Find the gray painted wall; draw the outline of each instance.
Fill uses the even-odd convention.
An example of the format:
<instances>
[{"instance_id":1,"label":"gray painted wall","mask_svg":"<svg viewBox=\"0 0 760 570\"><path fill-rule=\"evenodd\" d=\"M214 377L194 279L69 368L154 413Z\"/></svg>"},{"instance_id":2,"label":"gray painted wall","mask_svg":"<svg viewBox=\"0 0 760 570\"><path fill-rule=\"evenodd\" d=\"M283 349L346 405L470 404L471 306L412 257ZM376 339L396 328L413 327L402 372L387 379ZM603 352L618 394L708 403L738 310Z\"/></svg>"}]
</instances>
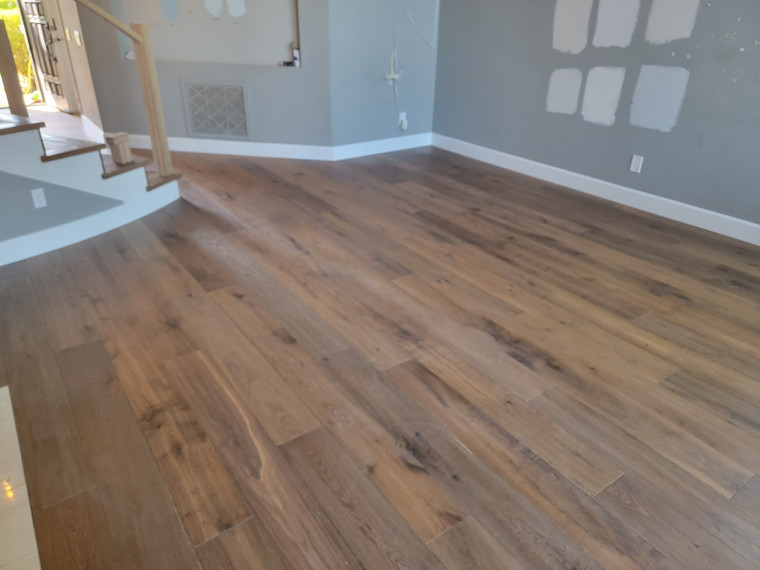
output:
<instances>
[{"instance_id":1,"label":"gray painted wall","mask_svg":"<svg viewBox=\"0 0 760 570\"><path fill-rule=\"evenodd\" d=\"M181 81L244 83L246 89L250 127L250 140L257 142L320 145L332 145L328 26L328 0L307 0L300 2L301 40L304 66L300 69L272 66L200 64L158 61L159 78L169 136L187 137L187 132L182 95ZM80 15L85 34L104 127L108 131L125 131L137 134L148 133L135 62L121 59L116 32L106 23L85 9L80 9ZM108 9L111 0L97 0Z\"/></svg>"},{"instance_id":2,"label":"gray painted wall","mask_svg":"<svg viewBox=\"0 0 760 570\"><path fill-rule=\"evenodd\" d=\"M392 89L384 78L389 69L393 38L394 0L359 2L352 0L300 0L299 5L300 39L303 67L299 69L271 66L204 64L158 61L158 71L169 136L188 137L182 95L181 81L245 83L250 121L250 141L259 142L333 146L427 132L432 130L435 81L436 52L423 41L403 14L398 14L399 54L404 74L399 86L402 108L409 116L409 130L405 133L399 130L397 110ZM143 134L148 133L135 62L121 59L116 34L110 26L86 10L80 10L103 123L106 130ZM416 21L433 36L434 0L410 3ZM97 0L107 9L111 0ZM198 40L188 36L189 43Z\"/></svg>"},{"instance_id":3,"label":"gray painted wall","mask_svg":"<svg viewBox=\"0 0 760 570\"><path fill-rule=\"evenodd\" d=\"M334 145L340 145L407 135L432 132L433 108L437 54L415 30L395 0L360 2L353 0L330 0L330 47L333 135ZM429 39L433 37L435 16L435 0L407 2L416 23ZM399 104L397 108L393 89L385 78L390 69L390 58L394 45L394 17L398 31L398 48L399 70L403 72L402 79L398 82ZM406 133L399 130L399 111L406 111L409 123Z\"/></svg>"},{"instance_id":4,"label":"gray painted wall","mask_svg":"<svg viewBox=\"0 0 760 570\"><path fill-rule=\"evenodd\" d=\"M587 48L579 55L564 54L552 49L554 0L443 0L437 77L434 132L748 220L760 223L760 192L758 186L758 158L760 151L760 107L758 102L760 76L760 3L755 0L727 0L701 4L693 37L660 46L649 45L644 39L651 0L643 0L641 16L630 48ZM585 73L594 66L622 66L628 69L615 125L607 127L584 122L579 113L572 116L548 114L545 107L548 81L554 69L576 66ZM678 124L670 134L630 126L628 113L641 64L681 66L691 71L690 83ZM628 173L632 154L645 155L643 174Z\"/></svg>"}]
</instances>

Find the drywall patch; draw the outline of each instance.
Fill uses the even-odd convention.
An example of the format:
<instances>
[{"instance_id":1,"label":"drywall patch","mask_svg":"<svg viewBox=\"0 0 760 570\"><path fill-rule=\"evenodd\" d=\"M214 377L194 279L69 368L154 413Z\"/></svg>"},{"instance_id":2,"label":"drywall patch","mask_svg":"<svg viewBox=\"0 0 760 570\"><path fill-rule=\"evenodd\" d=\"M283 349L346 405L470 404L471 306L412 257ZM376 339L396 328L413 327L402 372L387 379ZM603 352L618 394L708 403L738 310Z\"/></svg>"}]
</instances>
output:
<instances>
[{"instance_id":1,"label":"drywall patch","mask_svg":"<svg viewBox=\"0 0 760 570\"><path fill-rule=\"evenodd\" d=\"M223 8L224 2L223 0L204 0L204 4L208 12L215 18L220 17Z\"/></svg>"},{"instance_id":2,"label":"drywall patch","mask_svg":"<svg viewBox=\"0 0 760 570\"><path fill-rule=\"evenodd\" d=\"M548 112L571 115L577 113L579 97L583 79L583 73L578 69L568 68L570 69L559 69L554 71L550 79L546 105Z\"/></svg>"},{"instance_id":3,"label":"drywall patch","mask_svg":"<svg viewBox=\"0 0 760 570\"><path fill-rule=\"evenodd\" d=\"M227 0L228 11L231 17L235 18L242 17L246 12L246 5L245 0Z\"/></svg>"},{"instance_id":4,"label":"drywall patch","mask_svg":"<svg viewBox=\"0 0 760 570\"><path fill-rule=\"evenodd\" d=\"M610 126L615 123L622 87L625 77L626 69L621 67L597 67L589 70L583 101L582 114L585 121L601 125Z\"/></svg>"},{"instance_id":5,"label":"drywall patch","mask_svg":"<svg viewBox=\"0 0 760 570\"><path fill-rule=\"evenodd\" d=\"M691 37L695 26L700 3L700 0L654 0L650 13L646 33L646 39L650 44L660 45L677 40Z\"/></svg>"},{"instance_id":6,"label":"drywall patch","mask_svg":"<svg viewBox=\"0 0 760 570\"><path fill-rule=\"evenodd\" d=\"M641 70L634 94L630 120L632 125L664 132L671 132L677 123L686 94L690 75L689 71L681 67L676 67L645 65Z\"/></svg>"},{"instance_id":7,"label":"drywall patch","mask_svg":"<svg viewBox=\"0 0 760 570\"><path fill-rule=\"evenodd\" d=\"M631 43L638 19L642 0L600 0L598 11L596 29L593 43L595 47L628 47Z\"/></svg>"},{"instance_id":8,"label":"drywall patch","mask_svg":"<svg viewBox=\"0 0 760 570\"><path fill-rule=\"evenodd\" d=\"M588 41L591 12L593 5L593 0L557 0L555 11L553 39L553 48L564 53L579 54L586 48Z\"/></svg>"}]
</instances>

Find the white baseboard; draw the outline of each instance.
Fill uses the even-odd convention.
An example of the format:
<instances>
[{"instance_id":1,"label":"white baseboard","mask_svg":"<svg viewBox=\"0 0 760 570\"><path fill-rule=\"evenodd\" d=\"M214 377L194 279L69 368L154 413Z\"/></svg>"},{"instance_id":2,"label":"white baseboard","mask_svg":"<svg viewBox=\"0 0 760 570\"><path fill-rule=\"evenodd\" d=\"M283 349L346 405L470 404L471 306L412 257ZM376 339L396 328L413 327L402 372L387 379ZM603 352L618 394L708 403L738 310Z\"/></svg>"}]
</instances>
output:
<instances>
[{"instance_id":1,"label":"white baseboard","mask_svg":"<svg viewBox=\"0 0 760 570\"><path fill-rule=\"evenodd\" d=\"M756 245L760 245L760 224L755 223L623 186L502 152L434 133L432 137L432 146L510 170L641 210Z\"/></svg>"},{"instance_id":2,"label":"white baseboard","mask_svg":"<svg viewBox=\"0 0 760 570\"><path fill-rule=\"evenodd\" d=\"M0 243L0 267L5 265L46 253L83 241L115 229L144 217L179 199L179 187L177 182L173 181L162 186L124 204L88 217L34 233L10 239Z\"/></svg>"},{"instance_id":3,"label":"white baseboard","mask_svg":"<svg viewBox=\"0 0 760 570\"><path fill-rule=\"evenodd\" d=\"M170 151L270 158L281 158L305 160L336 161L422 147L431 145L432 133L421 134L405 136L334 147L326 146L281 144L178 137L169 137ZM132 135L130 141L134 149L151 149L150 139L147 135Z\"/></svg>"},{"instance_id":4,"label":"white baseboard","mask_svg":"<svg viewBox=\"0 0 760 570\"><path fill-rule=\"evenodd\" d=\"M434 135L430 132L421 134L405 136L347 145L333 147L333 161L338 161L367 156L417 148L430 146Z\"/></svg>"}]
</instances>

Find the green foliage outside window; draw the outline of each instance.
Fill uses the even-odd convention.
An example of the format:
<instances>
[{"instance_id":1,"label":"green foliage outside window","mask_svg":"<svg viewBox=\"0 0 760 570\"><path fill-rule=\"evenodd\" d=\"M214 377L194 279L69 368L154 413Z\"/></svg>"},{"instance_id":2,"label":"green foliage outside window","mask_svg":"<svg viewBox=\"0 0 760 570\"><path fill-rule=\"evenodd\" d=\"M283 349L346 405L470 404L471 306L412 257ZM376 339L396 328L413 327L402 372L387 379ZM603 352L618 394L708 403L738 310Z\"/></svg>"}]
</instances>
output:
<instances>
[{"instance_id":1,"label":"green foliage outside window","mask_svg":"<svg viewBox=\"0 0 760 570\"><path fill-rule=\"evenodd\" d=\"M26 94L32 94L37 88L34 75L32 59L29 53L24 32L23 24L16 0L0 0L0 19L4 20L10 40L16 66L18 70L22 88Z\"/></svg>"}]
</instances>

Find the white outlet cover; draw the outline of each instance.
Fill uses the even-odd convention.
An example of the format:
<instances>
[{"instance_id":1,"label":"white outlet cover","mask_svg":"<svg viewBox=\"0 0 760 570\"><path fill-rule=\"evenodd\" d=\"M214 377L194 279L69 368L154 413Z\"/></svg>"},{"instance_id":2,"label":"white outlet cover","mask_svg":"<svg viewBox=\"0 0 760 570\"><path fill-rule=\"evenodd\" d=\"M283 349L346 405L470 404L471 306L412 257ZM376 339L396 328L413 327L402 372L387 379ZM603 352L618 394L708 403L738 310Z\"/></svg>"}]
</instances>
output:
<instances>
[{"instance_id":1,"label":"white outlet cover","mask_svg":"<svg viewBox=\"0 0 760 570\"><path fill-rule=\"evenodd\" d=\"M31 194L34 205L36 209L47 207L47 202L45 193L43 188L39 188L31 190Z\"/></svg>"},{"instance_id":2,"label":"white outlet cover","mask_svg":"<svg viewBox=\"0 0 760 570\"><path fill-rule=\"evenodd\" d=\"M634 173L641 173L643 165L644 157L640 155L633 155L630 167L630 171Z\"/></svg>"}]
</instances>

